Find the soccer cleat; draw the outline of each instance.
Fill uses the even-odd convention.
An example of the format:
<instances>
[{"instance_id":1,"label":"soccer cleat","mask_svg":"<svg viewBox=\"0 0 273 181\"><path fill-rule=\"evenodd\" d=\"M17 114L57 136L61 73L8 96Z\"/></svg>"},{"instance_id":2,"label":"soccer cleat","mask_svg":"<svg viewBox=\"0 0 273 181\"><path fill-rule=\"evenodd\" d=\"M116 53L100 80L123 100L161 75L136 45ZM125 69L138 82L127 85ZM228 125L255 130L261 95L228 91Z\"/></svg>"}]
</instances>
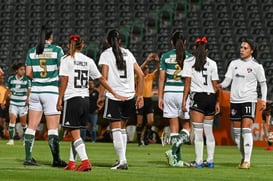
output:
<instances>
[{"instance_id":1,"label":"soccer cleat","mask_svg":"<svg viewBox=\"0 0 273 181\"><path fill-rule=\"evenodd\" d=\"M206 167L210 168L214 168L214 163L212 161L211 163L207 163Z\"/></svg>"},{"instance_id":2,"label":"soccer cleat","mask_svg":"<svg viewBox=\"0 0 273 181\"><path fill-rule=\"evenodd\" d=\"M176 167L184 167L184 162L181 160L177 161L177 163L173 166Z\"/></svg>"},{"instance_id":3,"label":"soccer cleat","mask_svg":"<svg viewBox=\"0 0 273 181\"><path fill-rule=\"evenodd\" d=\"M248 162L243 162L240 166L239 168L242 169L250 169L250 163Z\"/></svg>"},{"instance_id":4,"label":"soccer cleat","mask_svg":"<svg viewBox=\"0 0 273 181\"><path fill-rule=\"evenodd\" d=\"M167 162L169 166L175 166L177 162L176 157L177 156L172 154L172 150L169 150L165 152L166 158L167 158Z\"/></svg>"},{"instance_id":5,"label":"soccer cleat","mask_svg":"<svg viewBox=\"0 0 273 181\"><path fill-rule=\"evenodd\" d=\"M14 145L14 141L15 140L11 139L5 144L10 145Z\"/></svg>"},{"instance_id":6,"label":"soccer cleat","mask_svg":"<svg viewBox=\"0 0 273 181\"><path fill-rule=\"evenodd\" d=\"M128 166L127 163L123 164L120 164L119 162L119 164L113 167L111 167L111 170L128 170Z\"/></svg>"},{"instance_id":7,"label":"soccer cleat","mask_svg":"<svg viewBox=\"0 0 273 181\"><path fill-rule=\"evenodd\" d=\"M273 147L271 146L267 146L265 149L265 150L270 151L272 151L273 149Z\"/></svg>"},{"instance_id":8,"label":"soccer cleat","mask_svg":"<svg viewBox=\"0 0 273 181\"><path fill-rule=\"evenodd\" d=\"M120 161L118 160L116 160L115 163L112 164L112 167L117 167L115 166L119 165Z\"/></svg>"},{"instance_id":9,"label":"soccer cleat","mask_svg":"<svg viewBox=\"0 0 273 181\"><path fill-rule=\"evenodd\" d=\"M92 167L91 162L90 164L89 160L83 160L81 164L76 168L76 171L91 171Z\"/></svg>"},{"instance_id":10,"label":"soccer cleat","mask_svg":"<svg viewBox=\"0 0 273 181\"><path fill-rule=\"evenodd\" d=\"M75 161L69 161L68 163L64 168L64 170L76 170L76 165Z\"/></svg>"},{"instance_id":11,"label":"soccer cleat","mask_svg":"<svg viewBox=\"0 0 273 181\"><path fill-rule=\"evenodd\" d=\"M243 163L244 163L244 159L242 157L240 164L239 162L238 168L240 168Z\"/></svg>"},{"instance_id":12,"label":"soccer cleat","mask_svg":"<svg viewBox=\"0 0 273 181\"><path fill-rule=\"evenodd\" d=\"M67 163L66 162L62 160L57 160L59 161L53 161L52 167L66 167L67 165Z\"/></svg>"},{"instance_id":13,"label":"soccer cleat","mask_svg":"<svg viewBox=\"0 0 273 181\"><path fill-rule=\"evenodd\" d=\"M196 163L195 169L196 168L204 168L204 163L198 164Z\"/></svg>"},{"instance_id":14,"label":"soccer cleat","mask_svg":"<svg viewBox=\"0 0 273 181\"><path fill-rule=\"evenodd\" d=\"M25 160L23 164L26 166L39 166L39 165L33 157L31 160Z\"/></svg>"}]
</instances>

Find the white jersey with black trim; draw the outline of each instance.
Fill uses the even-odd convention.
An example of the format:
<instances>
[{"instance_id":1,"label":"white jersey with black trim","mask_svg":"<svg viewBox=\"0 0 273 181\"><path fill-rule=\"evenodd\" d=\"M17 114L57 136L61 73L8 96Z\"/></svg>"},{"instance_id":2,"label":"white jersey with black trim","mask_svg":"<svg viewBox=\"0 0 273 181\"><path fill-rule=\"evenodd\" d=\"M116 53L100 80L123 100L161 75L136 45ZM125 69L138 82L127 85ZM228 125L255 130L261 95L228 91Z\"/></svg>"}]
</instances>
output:
<instances>
[{"instance_id":1,"label":"white jersey with black trim","mask_svg":"<svg viewBox=\"0 0 273 181\"><path fill-rule=\"evenodd\" d=\"M191 86L190 88L191 92L198 92L215 93L215 91L212 82L214 80L219 80L217 65L215 61L207 57L204 66L203 70L199 72L195 70L193 66L194 66L196 60L194 56L187 59L185 59L183 68L182 75L184 77L191 77Z\"/></svg>"},{"instance_id":2,"label":"white jersey with black trim","mask_svg":"<svg viewBox=\"0 0 273 181\"><path fill-rule=\"evenodd\" d=\"M230 102L235 103L253 102L257 102L257 83L264 82L266 82L266 79L264 70L263 66L256 61L252 56L251 58L250 58L246 60L238 59L234 60L231 62L225 75L226 78L228 78L232 79L231 89Z\"/></svg>"},{"instance_id":3,"label":"white jersey with black trim","mask_svg":"<svg viewBox=\"0 0 273 181\"><path fill-rule=\"evenodd\" d=\"M127 49L121 48L121 51L123 55L123 57L126 63L126 67L125 70L118 70L115 57L113 53L112 48L108 48L103 52L102 53L99 60L99 65L107 65L108 67L108 80L107 80L109 84L116 93L122 96L128 97L128 99L132 99L135 95L135 86L134 67L134 63L136 63L136 60L132 53ZM118 100L111 93L107 91L106 96L110 99L114 100Z\"/></svg>"},{"instance_id":4,"label":"white jersey with black trim","mask_svg":"<svg viewBox=\"0 0 273 181\"><path fill-rule=\"evenodd\" d=\"M61 61L59 73L60 76L68 76L68 83L64 96L64 100L67 100L71 98L80 96L83 97L89 97L89 79L92 78L93 80L96 79L100 78L102 76L94 62L94 60L88 57L81 53L77 52L76 52L73 59L71 56L64 55L61 59Z\"/></svg>"}]
</instances>

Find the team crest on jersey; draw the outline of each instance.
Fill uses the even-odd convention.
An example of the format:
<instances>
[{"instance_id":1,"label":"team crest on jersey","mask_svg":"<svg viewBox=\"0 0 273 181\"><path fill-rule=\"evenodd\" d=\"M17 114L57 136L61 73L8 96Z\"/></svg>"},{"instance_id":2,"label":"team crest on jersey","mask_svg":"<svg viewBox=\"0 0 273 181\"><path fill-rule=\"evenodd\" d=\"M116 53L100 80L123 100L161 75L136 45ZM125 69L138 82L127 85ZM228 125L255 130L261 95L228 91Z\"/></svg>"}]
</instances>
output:
<instances>
[{"instance_id":1,"label":"team crest on jersey","mask_svg":"<svg viewBox=\"0 0 273 181\"><path fill-rule=\"evenodd\" d=\"M236 115L237 111L235 109L231 109L231 115L234 115L232 116Z\"/></svg>"},{"instance_id":2,"label":"team crest on jersey","mask_svg":"<svg viewBox=\"0 0 273 181\"><path fill-rule=\"evenodd\" d=\"M247 72L250 73L252 72L252 69L251 68L247 68Z\"/></svg>"}]
</instances>

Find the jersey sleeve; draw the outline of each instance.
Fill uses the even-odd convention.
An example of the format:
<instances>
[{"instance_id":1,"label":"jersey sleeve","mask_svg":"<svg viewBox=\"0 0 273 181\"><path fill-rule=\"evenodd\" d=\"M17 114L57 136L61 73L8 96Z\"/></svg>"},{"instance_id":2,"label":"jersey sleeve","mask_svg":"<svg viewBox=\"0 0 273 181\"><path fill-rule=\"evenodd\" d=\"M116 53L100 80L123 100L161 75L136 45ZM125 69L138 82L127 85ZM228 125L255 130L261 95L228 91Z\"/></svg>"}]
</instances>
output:
<instances>
[{"instance_id":1,"label":"jersey sleeve","mask_svg":"<svg viewBox=\"0 0 273 181\"><path fill-rule=\"evenodd\" d=\"M233 60L228 67L228 69L225 75L226 78L228 78L232 79L233 77L233 72L234 68L233 70L234 62Z\"/></svg>"},{"instance_id":2,"label":"jersey sleeve","mask_svg":"<svg viewBox=\"0 0 273 181\"><path fill-rule=\"evenodd\" d=\"M263 67L260 63L257 68L256 73L257 81L260 82L265 82L266 81L265 72Z\"/></svg>"},{"instance_id":3,"label":"jersey sleeve","mask_svg":"<svg viewBox=\"0 0 273 181\"><path fill-rule=\"evenodd\" d=\"M89 73L90 71L89 77L90 77L94 80L100 78L102 76L97 67L93 59L88 60L90 61L90 69Z\"/></svg>"},{"instance_id":4,"label":"jersey sleeve","mask_svg":"<svg viewBox=\"0 0 273 181\"><path fill-rule=\"evenodd\" d=\"M193 59L191 58L187 59L185 59L184 62L183 69L181 75L183 77L192 77L192 63Z\"/></svg>"},{"instance_id":5,"label":"jersey sleeve","mask_svg":"<svg viewBox=\"0 0 273 181\"><path fill-rule=\"evenodd\" d=\"M133 54L127 49L127 51L129 58L133 63L137 62Z\"/></svg>"},{"instance_id":6,"label":"jersey sleeve","mask_svg":"<svg viewBox=\"0 0 273 181\"><path fill-rule=\"evenodd\" d=\"M11 75L8 79L7 84L7 88L10 89L11 89L11 81L12 77Z\"/></svg>"},{"instance_id":7,"label":"jersey sleeve","mask_svg":"<svg viewBox=\"0 0 273 181\"><path fill-rule=\"evenodd\" d=\"M161 57L160 62L160 70L166 70L165 56L165 55L164 53Z\"/></svg>"},{"instance_id":8,"label":"jersey sleeve","mask_svg":"<svg viewBox=\"0 0 273 181\"><path fill-rule=\"evenodd\" d=\"M218 70L216 62L213 62L212 66L213 64L212 69L212 73L211 76L212 74L211 80L219 80Z\"/></svg>"},{"instance_id":9,"label":"jersey sleeve","mask_svg":"<svg viewBox=\"0 0 273 181\"><path fill-rule=\"evenodd\" d=\"M101 65L109 65L108 61L107 60L107 56L106 52L103 52L100 57L99 60L98 64Z\"/></svg>"},{"instance_id":10,"label":"jersey sleeve","mask_svg":"<svg viewBox=\"0 0 273 181\"><path fill-rule=\"evenodd\" d=\"M31 66L32 65L31 62L30 53L30 49L27 53L25 65L27 66Z\"/></svg>"},{"instance_id":11,"label":"jersey sleeve","mask_svg":"<svg viewBox=\"0 0 273 181\"><path fill-rule=\"evenodd\" d=\"M57 57L57 62L58 68L60 65L60 61L61 59L64 55L63 49L61 47L57 46L58 50Z\"/></svg>"},{"instance_id":12,"label":"jersey sleeve","mask_svg":"<svg viewBox=\"0 0 273 181\"><path fill-rule=\"evenodd\" d=\"M63 56L60 61L59 75L62 76L69 76L69 72L70 72L68 64L68 60L67 62L66 60ZM67 56L66 58L68 58Z\"/></svg>"}]
</instances>

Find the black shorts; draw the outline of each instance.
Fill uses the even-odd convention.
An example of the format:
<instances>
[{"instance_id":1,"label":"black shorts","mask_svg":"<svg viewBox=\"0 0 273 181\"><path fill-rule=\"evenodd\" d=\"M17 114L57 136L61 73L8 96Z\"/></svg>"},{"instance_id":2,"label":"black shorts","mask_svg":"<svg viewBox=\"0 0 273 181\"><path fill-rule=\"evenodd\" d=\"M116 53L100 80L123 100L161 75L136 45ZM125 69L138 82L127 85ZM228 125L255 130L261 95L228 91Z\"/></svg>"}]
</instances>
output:
<instances>
[{"instance_id":1,"label":"black shorts","mask_svg":"<svg viewBox=\"0 0 273 181\"><path fill-rule=\"evenodd\" d=\"M0 118L2 118L7 119L8 117L8 107L5 107L3 110L0 106Z\"/></svg>"},{"instance_id":2,"label":"black shorts","mask_svg":"<svg viewBox=\"0 0 273 181\"><path fill-rule=\"evenodd\" d=\"M152 98L144 98L144 106L142 108L138 109L136 109L136 114L139 115L146 115L150 113L154 113L153 104Z\"/></svg>"},{"instance_id":3,"label":"black shorts","mask_svg":"<svg viewBox=\"0 0 273 181\"><path fill-rule=\"evenodd\" d=\"M243 119L244 118L250 118L254 120L255 119L256 111L256 103L254 102L247 102L245 103L230 103L230 120L235 121L239 121Z\"/></svg>"},{"instance_id":4,"label":"black shorts","mask_svg":"<svg viewBox=\"0 0 273 181\"><path fill-rule=\"evenodd\" d=\"M196 92L191 94L191 103L190 109L201 113L205 115L206 116L213 116L215 113L216 98L216 94L212 93L204 93L206 92L198 93Z\"/></svg>"},{"instance_id":5,"label":"black shorts","mask_svg":"<svg viewBox=\"0 0 273 181\"><path fill-rule=\"evenodd\" d=\"M105 103L105 107L103 117L104 118L113 122L116 121L124 120L128 120L130 116L134 114L135 112L135 99L125 100L127 101L122 101L112 100L108 98L106 98Z\"/></svg>"},{"instance_id":6,"label":"black shorts","mask_svg":"<svg viewBox=\"0 0 273 181\"><path fill-rule=\"evenodd\" d=\"M66 128L77 129L81 129L79 128L85 127L88 120L89 110L89 98L87 97L74 97L65 101L64 100L64 105L62 121L62 126Z\"/></svg>"}]
</instances>

